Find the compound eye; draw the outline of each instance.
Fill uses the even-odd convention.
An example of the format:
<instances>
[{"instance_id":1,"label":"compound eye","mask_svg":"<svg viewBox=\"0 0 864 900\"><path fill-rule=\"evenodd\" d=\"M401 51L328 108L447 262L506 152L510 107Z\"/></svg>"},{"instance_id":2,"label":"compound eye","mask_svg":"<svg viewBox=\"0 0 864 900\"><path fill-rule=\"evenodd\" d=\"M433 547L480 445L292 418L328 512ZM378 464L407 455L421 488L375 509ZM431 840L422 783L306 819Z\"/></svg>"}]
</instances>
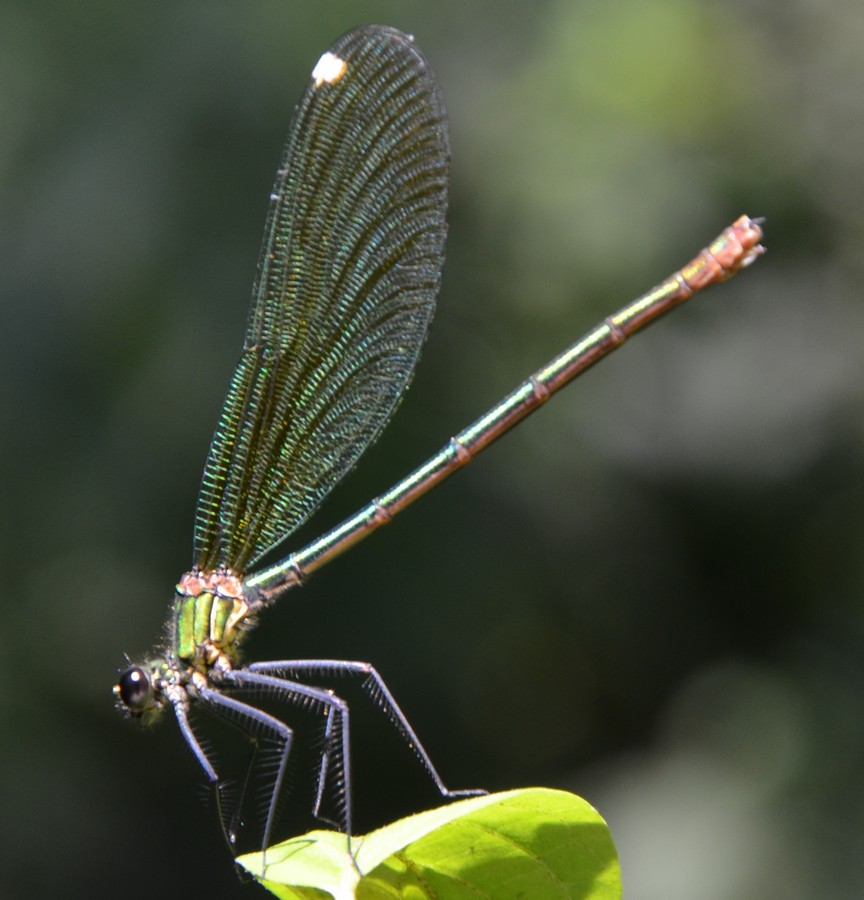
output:
<instances>
[{"instance_id":1,"label":"compound eye","mask_svg":"<svg viewBox=\"0 0 864 900\"><path fill-rule=\"evenodd\" d=\"M121 701L131 712L142 711L148 704L152 694L152 688L149 675L145 670L137 666L133 666L122 673L118 681L117 687Z\"/></svg>"}]
</instances>

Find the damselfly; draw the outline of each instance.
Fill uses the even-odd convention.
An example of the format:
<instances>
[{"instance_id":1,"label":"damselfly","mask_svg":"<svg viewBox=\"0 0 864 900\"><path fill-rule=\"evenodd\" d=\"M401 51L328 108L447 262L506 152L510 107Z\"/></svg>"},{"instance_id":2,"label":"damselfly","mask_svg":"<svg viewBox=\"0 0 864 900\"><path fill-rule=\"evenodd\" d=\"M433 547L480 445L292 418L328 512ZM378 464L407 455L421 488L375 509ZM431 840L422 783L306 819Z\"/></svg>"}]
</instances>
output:
<instances>
[{"instance_id":1,"label":"damselfly","mask_svg":"<svg viewBox=\"0 0 864 900\"><path fill-rule=\"evenodd\" d=\"M257 561L301 525L383 429L411 379L433 310L443 263L450 146L444 104L434 75L411 38L391 28L369 25L345 34L318 61L295 113L271 198L245 341L211 445L198 500L192 569L179 578L165 640L146 660L123 670L114 689L119 705L133 717L148 718L169 707L220 802L227 794L215 754L200 736L191 712L199 709L231 724L250 740L254 761L264 772L263 847L271 840L295 739L291 725L256 701L314 711L321 729L315 766L313 814L322 818L325 798L337 811L328 818L350 837L353 817L349 705L325 684L335 676L356 677L399 731L444 798L474 793L449 790L379 674L367 663L327 659L242 663L239 650L252 624L268 605L460 468L575 377L667 310L751 263L762 251L760 222L742 216L681 270L607 319L536 372L408 476L320 538L262 571L252 571ZM222 825L232 847L241 823L242 791L238 802L222 803Z\"/></svg>"}]
</instances>

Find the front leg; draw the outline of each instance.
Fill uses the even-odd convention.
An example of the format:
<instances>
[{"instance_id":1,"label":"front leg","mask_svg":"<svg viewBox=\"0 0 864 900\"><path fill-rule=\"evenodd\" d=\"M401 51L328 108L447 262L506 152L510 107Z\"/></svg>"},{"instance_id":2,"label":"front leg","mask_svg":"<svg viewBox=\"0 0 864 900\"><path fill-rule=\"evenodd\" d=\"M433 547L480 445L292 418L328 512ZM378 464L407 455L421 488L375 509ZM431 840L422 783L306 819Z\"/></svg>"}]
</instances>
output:
<instances>
[{"instance_id":1,"label":"front leg","mask_svg":"<svg viewBox=\"0 0 864 900\"><path fill-rule=\"evenodd\" d=\"M188 714L188 696L184 693L175 697L170 697L175 715L182 735L197 761L203 770L210 786L214 791L222 832L231 853L236 855L237 825L238 814L229 818L223 807L223 791L225 786L195 733ZM240 798L245 795L245 784Z\"/></svg>"}]
</instances>

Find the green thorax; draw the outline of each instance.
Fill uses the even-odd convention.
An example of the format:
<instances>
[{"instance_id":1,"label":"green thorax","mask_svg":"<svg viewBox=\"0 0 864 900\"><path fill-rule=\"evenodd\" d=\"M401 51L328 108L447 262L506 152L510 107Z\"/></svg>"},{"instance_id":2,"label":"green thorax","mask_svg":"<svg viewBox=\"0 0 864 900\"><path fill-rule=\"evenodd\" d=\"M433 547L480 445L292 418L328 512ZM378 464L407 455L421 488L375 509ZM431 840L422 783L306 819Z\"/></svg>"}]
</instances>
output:
<instances>
[{"instance_id":1,"label":"green thorax","mask_svg":"<svg viewBox=\"0 0 864 900\"><path fill-rule=\"evenodd\" d=\"M249 605L243 595L242 582L227 569L206 573L194 570L181 577L176 589L173 622L173 649L177 658L202 672L206 671L220 660L235 665L237 661L239 645L249 624Z\"/></svg>"}]
</instances>

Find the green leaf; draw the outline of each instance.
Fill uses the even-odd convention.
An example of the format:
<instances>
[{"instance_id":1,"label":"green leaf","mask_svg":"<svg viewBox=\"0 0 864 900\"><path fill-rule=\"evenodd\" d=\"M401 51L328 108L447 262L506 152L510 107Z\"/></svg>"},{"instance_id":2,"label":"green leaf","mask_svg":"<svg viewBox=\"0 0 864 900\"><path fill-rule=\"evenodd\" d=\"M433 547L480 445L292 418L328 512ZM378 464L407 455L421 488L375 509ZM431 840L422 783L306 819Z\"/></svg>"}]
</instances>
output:
<instances>
[{"instance_id":1,"label":"green leaf","mask_svg":"<svg viewBox=\"0 0 864 900\"><path fill-rule=\"evenodd\" d=\"M237 859L265 888L284 900L391 900L398 898L452 900L539 898L558 900L621 900L621 883L617 854L607 825L593 807L576 795L540 787L471 798L403 819L351 841L356 867L344 834L318 830L267 849L265 859L260 852Z\"/></svg>"}]
</instances>

